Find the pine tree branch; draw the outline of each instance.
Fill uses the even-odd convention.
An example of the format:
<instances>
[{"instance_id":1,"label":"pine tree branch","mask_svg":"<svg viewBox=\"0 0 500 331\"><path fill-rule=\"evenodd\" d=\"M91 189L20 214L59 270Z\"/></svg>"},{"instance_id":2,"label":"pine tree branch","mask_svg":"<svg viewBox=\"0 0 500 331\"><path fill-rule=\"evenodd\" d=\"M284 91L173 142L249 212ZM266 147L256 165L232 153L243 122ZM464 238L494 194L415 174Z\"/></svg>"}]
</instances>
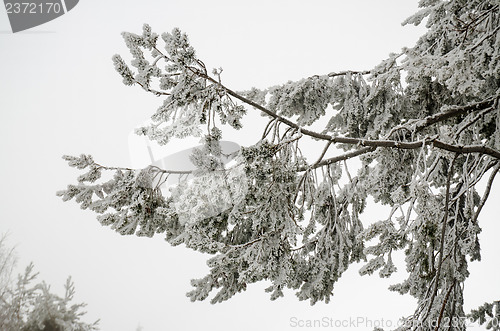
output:
<instances>
[{"instance_id":1,"label":"pine tree branch","mask_svg":"<svg viewBox=\"0 0 500 331\"><path fill-rule=\"evenodd\" d=\"M157 173L172 174L191 174L192 172L193 171L184 170L186 171L178 170L169 170L163 169L159 167L150 165L149 167L151 167L155 169ZM94 162L94 165L98 167L98 169L109 170L133 171L137 171L141 169L134 169L126 167L114 167L104 166L98 163Z\"/></svg>"},{"instance_id":2,"label":"pine tree branch","mask_svg":"<svg viewBox=\"0 0 500 331\"><path fill-rule=\"evenodd\" d=\"M152 89L149 87L143 84L137 80L138 79L133 78L133 82L139 85L146 91L152 93L156 96L166 95L165 96L171 95L170 93L156 90Z\"/></svg>"},{"instance_id":3,"label":"pine tree branch","mask_svg":"<svg viewBox=\"0 0 500 331\"><path fill-rule=\"evenodd\" d=\"M404 149L414 149L422 147L429 139L431 145L437 148L460 154L469 153L477 153L486 154L498 159L500 159L500 151L485 146L479 145L460 146L450 144L437 140L437 137L433 138L427 138L422 141L412 142L402 142L391 140L370 140L357 138L333 136L306 129L247 98L233 91L206 74L194 68L188 67L194 74L206 79L222 88L226 93L247 104L259 110L290 127L300 131L303 134L321 140L325 140L334 143L340 143L374 147L390 147ZM495 104L500 96L498 95L484 101L464 106L454 106L443 112L427 117L413 125L413 130L420 131L431 125L449 118L461 115L468 112L482 110ZM372 149L363 149L355 152L354 156L342 156L339 160L343 160L372 151ZM335 162L333 157L332 161L327 162L326 164ZM319 162L318 166L326 165Z\"/></svg>"}]
</instances>

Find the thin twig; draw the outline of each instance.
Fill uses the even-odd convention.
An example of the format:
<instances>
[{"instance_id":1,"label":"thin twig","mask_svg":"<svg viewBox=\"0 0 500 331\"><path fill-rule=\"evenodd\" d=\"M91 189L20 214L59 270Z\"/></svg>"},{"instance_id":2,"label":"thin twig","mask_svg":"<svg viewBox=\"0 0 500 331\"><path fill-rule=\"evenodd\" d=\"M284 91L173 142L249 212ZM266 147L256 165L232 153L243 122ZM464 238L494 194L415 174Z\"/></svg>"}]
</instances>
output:
<instances>
[{"instance_id":1,"label":"thin twig","mask_svg":"<svg viewBox=\"0 0 500 331\"><path fill-rule=\"evenodd\" d=\"M317 160L312 166L312 168L313 168L319 164L322 160L328 149L332 143L330 140L325 146L321 154Z\"/></svg>"},{"instance_id":2,"label":"thin twig","mask_svg":"<svg viewBox=\"0 0 500 331\"><path fill-rule=\"evenodd\" d=\"M444 244L448 217L449 211L450 189L451 181L453 174L453 168L456 160L459 154L455 154L451 163L449 167L446 185L444 215L442 223L441 236L441 240L440 244L438 265L435 277L436 281L435 282L433 291L425 318L427 317L432 307L433 302L438 290L439 279L443 260L444 250L445 245Z\"/></svg>"},{"instance_id":3,"label":"thin twig","mask_svg":"<svg viewBox=\"0 0 500 331\"><path fill-rule=\"evenodd\" d=\"M486 35L482 38L473 46L466 51L469 52L470 52L474 50L478 47L487 39L491 37L500 29L500 25L499 25L492 31L490 33Z\"/></svg>"},{"instance_id":4,"label":"thin twig","mask_svg":"<svg viewBox=\"0 0 500 331\"><path fill-rule=\"evenodd\" d=\"M483 196L478 206L478 208L476 212L473 217L473 223L476 223L479 215L484 205L488 198L492 185L494 179L496 175L500 169L500 164L499 162L493 170L488 180L484 195Z\"/></svg>"},{"instance_id":5,"label":"thin twig","mask_svg":"<svg viewBox=\"0 0 500 331\"><path fill-rule=\"evenodd\" d=\"M436 326L435 331L438 331L439 328L442 320L443 315L449 296L451 293L451 292L455 286L456 282L456 279L454 279L451 286L450 287L447 292L439 314L438 322Z\"/></svg>"}]
</instances>

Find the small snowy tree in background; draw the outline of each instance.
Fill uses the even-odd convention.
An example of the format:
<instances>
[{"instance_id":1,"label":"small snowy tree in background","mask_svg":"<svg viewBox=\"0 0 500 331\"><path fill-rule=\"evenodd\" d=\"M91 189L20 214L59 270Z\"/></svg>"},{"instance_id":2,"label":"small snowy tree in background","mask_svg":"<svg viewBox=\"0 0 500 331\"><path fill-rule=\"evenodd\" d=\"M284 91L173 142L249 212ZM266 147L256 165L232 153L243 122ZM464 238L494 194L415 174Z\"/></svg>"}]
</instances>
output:
<instances>
[{"instance_id":1,"label":"small snowy tree in background","mask_svg":"<svg viewBox=\"0 0 500 331\"><path fill-rule=\"evenodd\" d=\"M283 295L283 288L294 289L300 300L329 301L336 282L352 262L367 261L359 273L390 277L396 269L391 256L396 251L403 251L406 257L407 280L389 287L393 291L414 296L419 304L401 328L441 329L452 326L463 330L465 326L455 322L466 316L483 323L500 314L498 302L488 303L467 315L463 308L463 284L469 274L468 263L480 259L480 213L487 200L494 179L500 168L500 67L499 2L495 0L474 1L454 0L420 0L420 11L406 20L405 24L421 24L425 19L427 31L413 47L391 56L369 71L351 70L321 74L274 87L237 92L224 84L220 70L210 71L197 56L186 35L178 29L158 36L145 24L142 34L122 33L133 59L130 66L118 54L112 59L125 85L135 85L164 100L152 118L152 124L136 131L165 146L174 137L203 136L203 148L196 149L191 158L197 168L190 178L212 174L228 179L221 157L222 127L242 128L247 112L260 112L270 120L253 146L242 146L234 159L244 174L244 185L238 184L236 190L222 190L214 180L209 192L239 196L227 208L207 217L206 211L214 201L202 200L192 202L193 208L176 209L179 204L189 205L184 199L203 196L207 189L207 181L199 181L199 185L180 185L166 197L159 188L162 178L179 172L152 167L143 170L109 167L96 163L91 156L64 157L71 166L86 170L77 183L58 193L64 201L74 199L83 207L98 212L98 221L123 235L134 234L141 236L165 235L167 242L214 255L207 261L211 273L192 282L191 300L204 300L215 290L210 302L221 302L246 289L248 284L266 280L273 284L267 289L273 300ZM378 204L387 206L387 218L364 226L362 218L369 196ZM315 159L305 159L300 148L311 142L321 147ZM356 173L346 167L349 159L358 159L360 166ZM113 179L100 179L103 171L114 172ZM486 183L483 192L475 189L479 182Z\"/></svg>"},{"instance_id":2,"label":"small snowy tree in background","mask_svg":"<svg viewBox=\"0 0 500 331\"><path fill-rule=\"evenodd\" d=\"M8 236L5 232L0 238L0 297L3 298L5 294L9 291L10 286L12 282L12 276L15 266L17 262L17 258L14 247L9 247L7 244L7 240Z\"/></svg>"},{"instance_id":3,"label":"small snowy tree in background","mask_svg":"<svg viewBox=\"0 0 500 331\"><path fill-rule=\"evenodd\" d=\"M34 264L29 264L24 273L18 276L17 282L13 283L11 279L16 259L13 248L9 248L6 242L5 234L0 240L0 278L2 282L0 286L0 331L87 331L98 330L97 323L89 324L79 320L86 313L81 311L85 304L71 304L75 293L74 284L68 277L65 287L65 296L62 298L50 292L50 287L44 282L33 284L38 274L33 272Z\"/></svg>"}]
</instances>

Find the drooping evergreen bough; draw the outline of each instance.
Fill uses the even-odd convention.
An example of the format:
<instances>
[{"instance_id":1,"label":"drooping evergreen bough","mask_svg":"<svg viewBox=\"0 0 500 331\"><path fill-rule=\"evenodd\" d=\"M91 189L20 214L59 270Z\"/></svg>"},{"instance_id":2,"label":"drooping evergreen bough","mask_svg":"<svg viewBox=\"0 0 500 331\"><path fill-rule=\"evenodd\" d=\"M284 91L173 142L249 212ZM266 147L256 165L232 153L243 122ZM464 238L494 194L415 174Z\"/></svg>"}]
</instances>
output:
<instances>
[{"instance_id":1,"label":"drooping evergreen bough","mask_svg":"<svg viewBox=\"0 0 500 331\"><path fill-rule=\"evenodd\" d=\"M269 88L235 92L223 84L220 70L209 71L197 56L186 35L178 29L158 36L145 24L142 34L122 33L133 59L130 66L118 55L113 56L113 62L125 85L136 85L164 100L152 117L152 124L136 131L161 144L168 144L172 137L200 136L204 146L195 150L190 159L198 168L190 174L151 166L142 170L108 167L96 163L91 156L65 157L70 166L86 170L77 183L58 193L64 201L74 199L84 208L96 211L99 222L124 235L149 236L165 234L167 242L214 255L207 262L211 273L200 279L192 280L193 290L187 294L192 300L204 300L215 290L210 302L221 302L246 289L247 285L264 279L273 283L267 290L273 300L283 295L284 288L294 289L300 300L329 301L335 283L352 262L366 261L359 273L389 277L396 269L390 254L396 251L404 251L408 278L389 289L416 297L418 305L400 329L464 329L465 325L454 323L466 316L482 324L500 316L499 301L486 304L467 315L463 308L463 284L469 274L468 263L480 259L479 216L500 166L500 29L498 0L473 1L457 0L420 0L421 10L403 23L418 25L425 20L427 31L414 46L392 55L370 71L348 71L319 75ZM241 129L247 112L262 112L270 120L253 146L242 146L235 157L235 166L223 168L221 144L223 126ZM387 207L388 217L379 221L366 219L364 228L362 218L368 197ZM180 173L185 180L166 195L159 186L168 176ZM301 155L301 146L308 141L320 146L317 159L308 160ZM350 175L345 162L355 158L361 163L356 174ZM100 180L102 171L115 172L109 181ZM480 180L486 183L484 191L478 192L475 187ZM311 130L319 124L323 124L323 130Z\"/></svg>"}]
</instances>

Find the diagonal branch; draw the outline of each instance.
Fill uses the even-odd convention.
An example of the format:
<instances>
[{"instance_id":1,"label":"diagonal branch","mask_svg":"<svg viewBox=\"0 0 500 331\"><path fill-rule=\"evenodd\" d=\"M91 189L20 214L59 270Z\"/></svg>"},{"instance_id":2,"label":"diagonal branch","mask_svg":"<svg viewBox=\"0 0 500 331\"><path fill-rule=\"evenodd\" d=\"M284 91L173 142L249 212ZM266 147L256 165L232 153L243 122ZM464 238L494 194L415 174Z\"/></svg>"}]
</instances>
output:
<instances>
[{"instance_id":1,"label":"diagonal branch","mask_svg":"<svg viewBox=\"0 0 500 331\"><path fill-rule=\"evenodd\" d=\"M419 148L426 144L426 140L430 139L430 144L437 148L460 154L467 153L477 153L486 154L498 159L500 159L500 151L481 145L457 146L440 141L436 138L427 138L422 141L412 142L401 142L393 140L370 140L357 138L333 136L317 132L303 128L297 124L281 116L259 104L233 91L208 75L193 68L187 67L195 74L206 79L222 88L226 93L247 104L257 109L294 129L298 130L303 134L321 140L325 140L334 143L339 143L359 145L368 147L390 147L404 149L414 149ZM443 112L430 116L417 122L414 127L414 131L419 131L435 123L472 111L481 110L492 106L496 103L499 96L496 96L484 101L464 106L454 106ZM373 149L364 149L353 152L357 154L346 158L354 157L370 151ZM321 162L316 165L320 166ZM344 160L344 157L339 160ZM332 161L325 164L334 162Z\"/></svg>"},{"instance_id":2,"label":"diagonal branch","mask_svg":"<svg viewBox=\"0 0 500 331\"><path fill-rule=\"evenodd\" d=\"M314 169L337 162L346 160L362 155L376 150L376 147L375 147L369 146L371 147L366 147L356 150L345 153L344 154L327 159L323 160L324 161L317 162L310 166L297 168L297 171L301 172L305 171L309 169Z\"/></svg>"},{"instance_id":3,"label":"diagonal branch","mask_svg":"<svg viewBox=\"0 0 500 331\"><path fill-rule=\"evenodd\" d=\"M478 111L491 107L497 102L500 96L497 95L493 97L480 102L474 103L468 105L462 106L455 106L445 107L445 111L435 114L428 116L425 118L416 122L414 126L414 131L418 132L431 125L445 120L454 117L471 112Z\"/></svg>"}]
</instances>

